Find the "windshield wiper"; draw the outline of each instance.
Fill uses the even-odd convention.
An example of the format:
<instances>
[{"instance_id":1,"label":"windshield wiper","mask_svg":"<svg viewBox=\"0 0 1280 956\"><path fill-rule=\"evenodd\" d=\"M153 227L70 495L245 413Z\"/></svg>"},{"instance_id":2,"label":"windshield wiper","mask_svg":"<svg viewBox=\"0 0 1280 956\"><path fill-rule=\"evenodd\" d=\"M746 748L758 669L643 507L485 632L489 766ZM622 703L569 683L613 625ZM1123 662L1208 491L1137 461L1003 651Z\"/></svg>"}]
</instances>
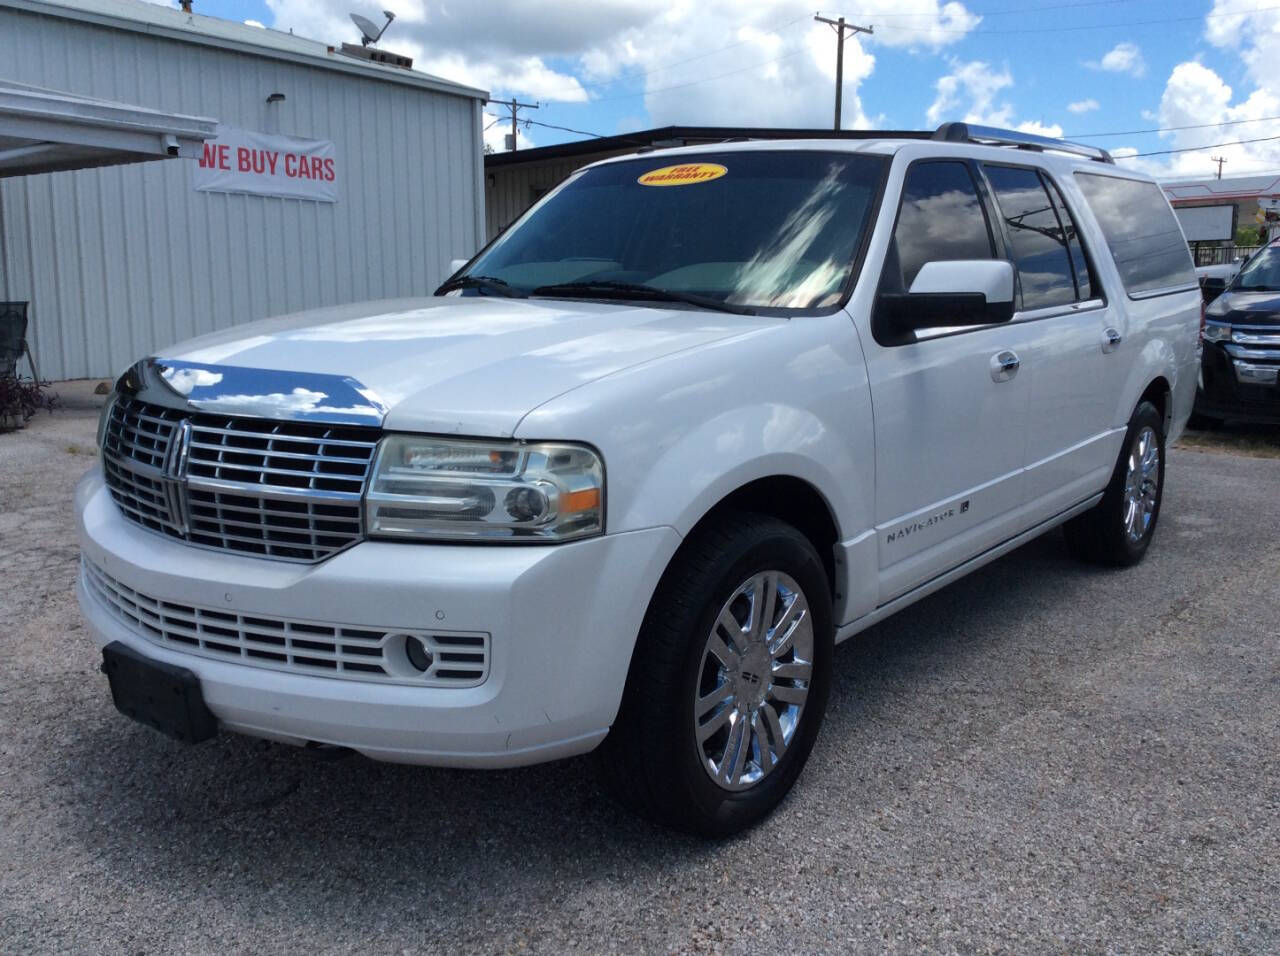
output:
<instances>
[{"instance_id":1,"label":"windshield wiper","mask_svg":"<svg viewBox=\"0 0 1280 956\"><path fill-rule=\"evenodd\" d=\"M495 277L470 274L451 279L442 284L435 292L436 296L455 289L470 288L478 288L500 296L523 298L527 297L527 293L511 286L504 280Z\"/></svg>"},{"instance_id":2,"label":"windshield wiper","mask_svg":"<svg viewBox=\"0 0 1280 956\"><path fill-rule=\"evenodd\" d=\"M703 308L743 315L757 315L754 309L729 303L712 297L651 286L645 284L606 280L592 281L588 280L547 285L535 288L530 294L534 296L571 297L578 295L586 297L608 297L652 299L666 301L681 302Z\"/></svg>"}]
</instances>

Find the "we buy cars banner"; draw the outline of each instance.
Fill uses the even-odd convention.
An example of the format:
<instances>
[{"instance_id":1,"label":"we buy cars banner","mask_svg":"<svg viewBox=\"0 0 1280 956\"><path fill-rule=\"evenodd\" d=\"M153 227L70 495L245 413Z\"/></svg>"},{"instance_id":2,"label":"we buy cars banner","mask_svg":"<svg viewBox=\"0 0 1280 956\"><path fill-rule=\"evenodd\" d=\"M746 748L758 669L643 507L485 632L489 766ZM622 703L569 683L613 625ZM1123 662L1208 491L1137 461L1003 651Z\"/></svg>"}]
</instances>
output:
<instances>
[{"instance_id":1,"label":"we buy cars banner","mask_svg":"<svg viewBox=\"0 0 1280 956\"><path fill-rule=\"evenodd\" d=\"M219 126L217 139L205 142L194 173L194 189L201 191L233 192L330 202L337 202L339 181L342 171L337 161L333 141L312 140Z\"/></svg>"}]
</instances>

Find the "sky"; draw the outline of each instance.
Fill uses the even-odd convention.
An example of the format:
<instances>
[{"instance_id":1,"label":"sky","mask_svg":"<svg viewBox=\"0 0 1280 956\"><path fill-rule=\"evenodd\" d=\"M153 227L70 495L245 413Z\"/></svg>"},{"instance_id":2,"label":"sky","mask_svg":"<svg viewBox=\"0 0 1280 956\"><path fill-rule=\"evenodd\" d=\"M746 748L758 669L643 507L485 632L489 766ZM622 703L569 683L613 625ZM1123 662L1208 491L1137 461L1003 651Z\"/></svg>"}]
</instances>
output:
<instances>
[{"instance_id":1,"label":"sky","mask_svg":"<svg viewBox=\"0 0 1280 956\"><path fill-rule=\"evenodd\" d=\"M831 127L834 102L836 33L814 13L874 29L845 40L842 124L847 128L930 129L951 119L1070 137L1109 149L1121 162L1165 177L1215 176L1222 156L1224 177L1280 172L1280 70L1268 65L1280 63L1280 0L836 0L844 5L814 9L813 0L443 0L384 0L397 16L379 46L414 57L413 68L490 91L491 97L539 104L538 110L520 110L519 146L526 148L668 125ZM196 0L195 12L264 25L331 43L359 40L351 11L381 23L383 5L369 0ZM486 142L501 152L510 114L492 103L486 110Z\"/></svg>"}]
</instances>

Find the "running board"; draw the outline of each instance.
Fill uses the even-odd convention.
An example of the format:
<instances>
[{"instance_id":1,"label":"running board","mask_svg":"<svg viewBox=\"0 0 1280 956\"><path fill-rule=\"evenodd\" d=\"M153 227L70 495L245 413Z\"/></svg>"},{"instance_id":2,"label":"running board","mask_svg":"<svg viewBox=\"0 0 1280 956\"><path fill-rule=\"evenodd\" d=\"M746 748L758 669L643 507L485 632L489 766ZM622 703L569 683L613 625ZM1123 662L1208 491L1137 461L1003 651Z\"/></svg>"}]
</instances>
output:
<instances>
[{"instance_id":1,"label":"running board","mask_svg":"<svg viewBox=\"0 0 1280 956\"><path fill-rule=\"evenodd\" d=\"M1103 498L1103 492L1099 492L1084 501L972 558L879 607L864 616L837 628L835 642L839 643L878 623L899 610L956 581L971 572L1012 551L1095 506Z\"/></svg>"}]
</instances>

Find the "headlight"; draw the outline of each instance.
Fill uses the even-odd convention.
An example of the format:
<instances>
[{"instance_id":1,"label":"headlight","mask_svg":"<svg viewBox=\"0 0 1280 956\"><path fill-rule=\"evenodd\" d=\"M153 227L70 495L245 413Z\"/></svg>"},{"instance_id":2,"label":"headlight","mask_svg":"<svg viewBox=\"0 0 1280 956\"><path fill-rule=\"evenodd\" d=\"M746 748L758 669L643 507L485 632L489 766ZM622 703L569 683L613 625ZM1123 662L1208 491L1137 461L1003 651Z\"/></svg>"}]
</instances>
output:
<instances>
[{"instance_id":1,"label":"headlight","mask_svg":"<svg viewBox=\"0 0 1280 956\"><path fill-rule=\"evenodd\" d=\"M1210 342L1223 342L1230 341L1231 337L1231 326L1210 321L1207 321L1204 326L1203 335L1204 340Z\"/></svg>"},{"instance_id":2,"label":"headlight","mask_svg":"<svg viewBox=\"0 0 1280 956\"><path fill-rule=\"evenodd\" d=\"M591 448L571 444L482 441L399 435L384 437L378 452L373 477L364 503L369 536L439 540L564 541L602 533L604 525L603 463Z\"/></svg>"}]
</instances>

